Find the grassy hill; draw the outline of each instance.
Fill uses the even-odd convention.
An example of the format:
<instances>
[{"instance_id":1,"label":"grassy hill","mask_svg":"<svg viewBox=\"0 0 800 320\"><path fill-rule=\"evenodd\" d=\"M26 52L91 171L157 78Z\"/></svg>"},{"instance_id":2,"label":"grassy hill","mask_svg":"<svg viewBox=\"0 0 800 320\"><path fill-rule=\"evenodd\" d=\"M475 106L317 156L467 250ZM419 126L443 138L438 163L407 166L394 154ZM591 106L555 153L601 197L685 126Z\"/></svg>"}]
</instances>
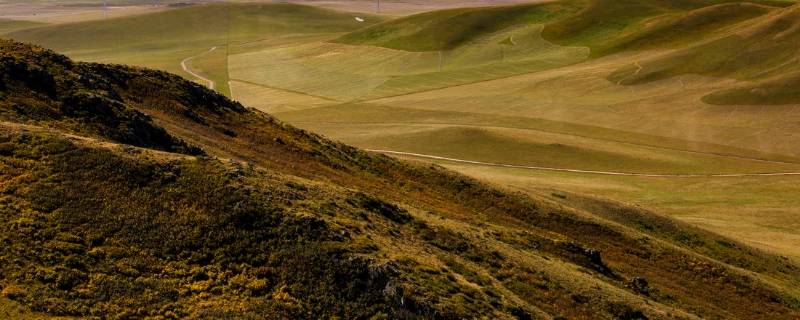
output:
<instances>
[{"instance_id":1,"label":"grassy hill","mask_svg":"<svg viewBox=\"0 0 800 320\"><path fill-rule=\"evenodd\" d=\"M621 1L599 0L582 1L583 7L578 13L548 24L543 33L544 38L559 44L587 46L592 49L592 55L597 57L627 49L635 48L638 41L661 45L669 45L677 39L698 39L700 35L708 32L710 27L722 27L763 14L767 7L781 7L791 3L783 1L756 1L746 2L722 0L692 0L672 1L650 0L625 0Z\"/></svg>"},{"instance_id":2,"label":"grassy hill","mask_svg":"<svg viewBox=\"0 0 800 320\"><path fill-rule=\"evenodd\" d=\"M791 60L796 41L785 35L774 46L761 41L775 35L778 29L767 26L793 20L791 1L764 0L754 1L705 0L666 1L653 0L567 0L537 4L502 7L449 9L387 20L381 17L361 15L367 22L357 23L354 14L288 4L218 4L200 5L143 15L42 27L11 24L5 27L10 37L51 47L80 60L141 65L181 74L190 79L197 78L180 68L182 62L194 72L213 81L217 90L231 97L230 87L239 85L246 94L240 99L262 104L272 96L298 93L335 101L367 100L437 89L546 70L612 54L679 49L665 56L652 56L618 70L608 78L618 84L642 83L684 74L700 74L758 81L777 78L778 73L768 71ZM734 55L731 49L743 43L752 53ZM277 108L303 108L290 101ZM310 97L301 95L292 98L302 102Z\"/></svg>"},{"instance_id":3,"label":"grassy hill","mask_svg":"<svg viewBox=\"0 0 800 320\"><path fill-rule=\"evenodd\" d=\"M45 49L3 40L0 44L0 233L0 306L24 318L28 310L44 316L243 318L253 317L434 318L490 317L511 319L577 317L614 319L721 318L791 318L800 315L800 267L794 262L640 209L570 197L536 198L505 191L435 166L413 164L373 155L295 128L174 75L145 69L75 62Z\"/></svg>"},{"instance_id":4,"label":"grassy hill","mask_svg":"<svg viewBox=\"0 0 800 320\"><path fill-rule=\"evenodd\" d=\"M747 2L719 0L691 0L681 1L635 0L614 1L606 0L567 0L540 4L487 8L466 8L428 12L392 20L350 33L339 38L335 42L358 45L370 45L410 51L445 51L473 43L488 35L499 33L518 26L541 24L545 25L542 35L545 39L560 45L589 47L592 51L592 56L597 57L621 51L673 46L698 40L717 30L767 13L772 9L787 6L790 2L769 0Z\"/></svg>"},{"instance_id":5,"label":"grassy hill","mask_svg":"<svg viewBox=\"0 0 800 320\"><path fill-rule=\"evenodd\" d=\"M735 104L746 105L788 105L800 103L800 92L796 89L800 87L800 72L797 71L781 75L751 84L723 90L712 93L704 97L703 101L710 104L725 105L731 105Z\"/></svg>"},{"instance_id":6,"label":"grassy hill","mask_svg":"<svg viewBox=\"0 0 800 320\"><path fill-rule=\"evenodd\" d=\"M742 88L733 88L710 95L706 100L716 104L791 104L800 102L796 97L789 92L795 81L793 74L798 71L795 62L799 47L798 18L800 7L794 5L759 17L728 33L708 39L696 45L685 47L675 52L652 58L640 63L642 69L638 72L636 67L628 67L622 68L611 74L609 79L624 84L639 84L690 73L752 81L757 82L750 85L749 93L744 93Z\"/></svg>"},{"instance_id":7,"label":"grassy hill","mask_svg":"<svg viewBox=\"0 0 800 320\"><path fill-rule=\"evenodd\" d=\"M701 0L673 1L636 0L615 1L592 0L588 1L561 1L530 5L489 8L468 8L434 11L391 20L345 34L332 42L367 47L364 51L381 51L377 47L393 49L417 54L403 59L406 73L358 80L369 84L360 92L343 96L332 96L325 90L311 92L341 101L351 101L353 95L365 100L429 90L556 68L573 63L620 53L626 54L648 50L657 51L680 49L667 57L645 60L642 69L633 64L611 75L608 79L620 84L640 83L691 73L742 78L732 73L746 72L740 68L764 69L766 63L779 66L781 56L790 59L789 51L796 47L794 39L782 39L776 47L763 52L776 58L732 56L741 39L730 34L741 34L751 26L784 14L793 2L781 1L743 1ZM272 73L289 74L317 73L313 70L296 68ZM770 37L762 32L748 32L753 40L743 40L747 43ZM249 81L274 84L262 76L245 75ZM308 91L316 89L293 85L292 90ZM413 68L423 61L428 61L428 69ZM469 79L463 82L443 81L439 79ZM526 44L532 37L538 39L535 45ZM746 62L754 59L768 60L751 64ZM542 50L545 44L554 45L553 49ZM569 50L588 49L588 54ZM331 76L322 74L313 77L323 79ZM552 64L553 57L558 57L563 60ZM502 72L508 68L517 72ZM723 75L723 68L730 69ZM356 57L352 63L359 63Z\"/></svg>"},{"instance_id":8,"label":"grassy hill","mask_svg":"<svg viewBox=\"0 0 800 320\"><path fill-rule=\"evenodd\" d=\"M560 7L525 6L517 8L462 9L433 14L432 18L412 17L409 23L396 22L380 24L385 18L357 13L365 22L355 21L355 14L332 11L297 5L249 4L203 5L138 16L28 29L12 33L10 37L54 48L78 60L120 63L152 67L184 75L191 80L197 78L181 69L181 62L199 74L215 82L217 90L230 96L229 87L244 87L246 93L265 94L264 88L252 88L248 84L262 85L270 94L275 89L339 101L394 95L439 88L550 68L576 62L585 58L585 49L556 47L540 38L541 26L530 24L562 13ZM445 40L456 46L466 41L473 45L451 50L440 56L434 53L412 52L375 47L346 45L330 41L347 34L355 35L375 24L386 25L399 30L413 29L412 24L427 25L426 18L433 25L417 33L437 37L467 37L463 39L411 39L408 43L438 43ZM266 101L259 96L252 97L248 95L235 98L250 101ZM463 23L465 27L460 29L444 27ZM503 29L503 34L492 34L495 29ZM216 51L206 54L211 47L217 47ZM453 19L440 19L443 13Z\"/></svg>"},{"instance_id":9,"label":"grassy hill","mask_svg":"<svg viewBox=\"0 0 800 320\"><path fill-rule=\"evenodd\" d=\"M564 3L550 4L524 5L490 8L471 8L444 10L418 14L403 18L393 20L350 33L339 38L337 42L349 44L381 46L395 49L411 51L433 51L450 50L481 37L519 25L540 23L565 14L571 7Z\"/></svg>"},{"instance_id":10,"label":"grassy hill","mask_svg":"<svg viewBox=\"0 0 800 320\"><path fill-rule=\"evenodd\" d=\"M665 48L674 48L700 41L704 38L734 25L765 14L775 7L744 2L737 3L727 3L707 6L691 10L669 13L648 19L632 30L625 30L610 40L606 39L602 44L597 44L594 49L595 56L629 50L639 50Z\"/></svg>"}]
</instances>

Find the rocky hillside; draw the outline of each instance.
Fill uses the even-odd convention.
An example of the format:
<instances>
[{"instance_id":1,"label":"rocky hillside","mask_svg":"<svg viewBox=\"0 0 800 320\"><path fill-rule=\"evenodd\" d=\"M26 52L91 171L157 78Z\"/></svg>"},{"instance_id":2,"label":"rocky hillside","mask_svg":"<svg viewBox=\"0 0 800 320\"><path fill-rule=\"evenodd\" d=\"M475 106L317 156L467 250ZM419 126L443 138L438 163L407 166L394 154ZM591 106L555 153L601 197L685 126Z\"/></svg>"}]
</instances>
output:
<instances>
[{"instance_id":1,"label":"rocky hillside","mask_svg":"<svg viewBox=\"0 0 800 320\"><path fill-rule=\"evenodd\" d=\"M800 265L647 211L561 193L534 198L496 188L435 166L407 163L364 152L291 127L171 74L131 67L78 63L45 49L0 39L0 243L0 316L15 318L48 317L149 318L324 318L371 319L434 318L563 319L788 319L800 317Z\"/></svg>"}]
</instances>

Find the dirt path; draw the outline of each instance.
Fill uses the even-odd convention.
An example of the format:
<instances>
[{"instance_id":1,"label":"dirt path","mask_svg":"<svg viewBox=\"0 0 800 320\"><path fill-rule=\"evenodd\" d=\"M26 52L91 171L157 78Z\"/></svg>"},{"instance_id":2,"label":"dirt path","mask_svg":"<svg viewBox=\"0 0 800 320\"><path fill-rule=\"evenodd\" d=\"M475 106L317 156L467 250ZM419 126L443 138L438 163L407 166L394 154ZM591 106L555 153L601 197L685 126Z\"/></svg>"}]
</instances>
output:
<instances>
[{"instance_id":1,"label":"dirt path","mask_svg":"<svg viewBox=\"0 0 800 320\"><path fill-rule=\"evenodd\" d=\"M215 90L215 82L191 70L188 64L192 60L203 56L212 52L218 48L216 45L207 51L195 56L189 57L181 61L181 66L184 71L201 80L208 83L208 87L212 90Z\"/></svg>"},{"instance_id":2,"label":"dirt path","mask_svg":"<svg viewBox=\"0 0 800 320\"><path fill-rule=\"evenodd\" d=\"M385 150L363 149L367 152L406 156L470 164L508 168L527 169L545 171L550 171L576 173L592 174L614 176L644 177L663 178L707 178L754 177L787 176L800 176L800 172L759 173L725 174L658 174L636 173L588 170L534 166L527 166L476 161L443 157L438 156L415 153Z\"/></svg>"}]
</instances>

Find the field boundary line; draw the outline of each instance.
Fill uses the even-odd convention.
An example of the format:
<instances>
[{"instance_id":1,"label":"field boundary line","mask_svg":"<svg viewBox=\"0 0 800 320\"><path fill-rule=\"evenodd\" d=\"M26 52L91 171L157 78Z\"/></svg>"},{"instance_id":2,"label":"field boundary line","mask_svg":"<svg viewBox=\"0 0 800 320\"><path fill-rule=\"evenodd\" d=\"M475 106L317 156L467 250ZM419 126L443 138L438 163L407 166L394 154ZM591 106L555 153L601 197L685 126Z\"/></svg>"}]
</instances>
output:
<instances>
[{"instance_id":1,"label":"field boundary line","mask_svg":"<svg viewBox=\"0 0 800 320\"><path fill-rule=\"evenodd\" d=\"M307 120L305 121L292 121L292 123L299 123L347 124L362 125L416 125L423 126L427 125L469 127L475 128L502 129L508 129L539 132L551 134L563 135L573 137L619 144L643 148L659 150L665 150L691 154L718 157L759 162L777 164L800 165L800 163L796 162L785 161L748 157L731 154L712 152L707 152L670 147L631 142L627 141L597 137L553 130L549 130L518 126L486 125L457 123L439 122L365 122L315 121ZM548 120L540 118L529 118L534 119ZM425 109L414 109L417 110L427 110Z\"/></svg>"},{"instance_id":2,"label":"field boundary line","mask_svg":"<svg viewBox=\"0 0 800 320\"><path fill-rule=\"evenodd\" d=\"M233 78L229 78L229 82L238 82L242 83L261 87L273 90L280 91L311 97L328 101L334 103L344 103L341 101L326 97L307 93L293 90L280 88L267 85L251 81Z\"/></svg>"},{"instance_id":3,"label":"field boundary line","mask_svg":"<svg viewBox=\"0 0 800 320\"><path fill-rule=\"evenodd\" d=\"M620 172L591 170L560 168L540 166L530 166L485 162L452 158L423 154L388 150L372 149L362 149L368 152L395 155L407 156L446 161L487 166L521 169L575 173L615 176L641 177L660 178L723 178L746 177L796 176L800 176L800 172L755 173L711 174L656 174L642 173Z\"/></svg>"},{"instance_id":4,"label":"field boundary line","mask_svg":"<svg viewBox=\"0 0 800 320\"><path fill-rule=\"evenodd\" d=\"M589 61L588 59L570 63L563 65L545 68L540 70L528 71L523 71L519 73L514 73L507 75L502 75L479 80L433 88L421 89L421 90L375 97L370 97L363 99L356 99L350 102L358 102L365 103L388 99L395 98L436 91L478 84L488 82L508 79L516 77L520 77L546 71L559 69L577 65ZM432 72L433 74L442 73L441 71L439 72ZM457 71L462 71L467 69L457 69Z\"/></svg>"}]
</instances>

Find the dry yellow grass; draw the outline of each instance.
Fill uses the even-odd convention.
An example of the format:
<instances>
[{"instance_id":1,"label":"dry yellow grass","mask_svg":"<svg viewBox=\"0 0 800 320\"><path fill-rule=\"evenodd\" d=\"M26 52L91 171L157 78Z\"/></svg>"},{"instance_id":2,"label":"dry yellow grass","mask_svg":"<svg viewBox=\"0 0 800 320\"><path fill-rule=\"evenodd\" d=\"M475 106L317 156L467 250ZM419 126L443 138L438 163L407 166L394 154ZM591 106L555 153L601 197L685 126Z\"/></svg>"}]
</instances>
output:
<instances>
[{"instance_id":1,"label":"dry yellow grass","mask_svg":"<svg viewBox=\"0 0 800 320\"><path fill-rule=\"evenodd\" d=\"M584 124L693 141L707 142L773 153L800 155L796 145L800 132L791 129L800 121L800 105L762 106L714 106L703 103L700 98L718 89L737 82L733 80L687 75L635 86L621 86L606 80L607 75L621 66L657 53L647 52L639 54L626 54L566 67L502 79L377 100L372 102L393 106L431 110L460 111L509 116L532 117Z\"/></svg>"},{"instance_id":2,"label":"dry yellow grass","mask_svg":"<svg viewBox=\"0 0 800 320\"><path fill-rule=\"evenodd\" d=\"M493 182L511 189L539 196L548 196L552 193L561 193L566 190L585 196L612 199L660 212L701 227L742 241L756 247L800 260L800 190L796 187L800 182L800 177L736 178L657 178L613 177L587 174L559 173L517 169L511 169L440 162L444 166L483 180Z\"/></svg>"},{"instance_id":3,"label":"dry yellow grass","mask_svg":"<svg viewBox=\"0 0 800 320\"><path fill-rule=\"evenodd\" d=\"M265 87L267 86L232 80L229 82L230 90L234 98L245 105L252 107L265 112L272 113L289 111L320 107L337 103L327 99L306 94L273 88Z\"/></svg>"}]
</instances>

